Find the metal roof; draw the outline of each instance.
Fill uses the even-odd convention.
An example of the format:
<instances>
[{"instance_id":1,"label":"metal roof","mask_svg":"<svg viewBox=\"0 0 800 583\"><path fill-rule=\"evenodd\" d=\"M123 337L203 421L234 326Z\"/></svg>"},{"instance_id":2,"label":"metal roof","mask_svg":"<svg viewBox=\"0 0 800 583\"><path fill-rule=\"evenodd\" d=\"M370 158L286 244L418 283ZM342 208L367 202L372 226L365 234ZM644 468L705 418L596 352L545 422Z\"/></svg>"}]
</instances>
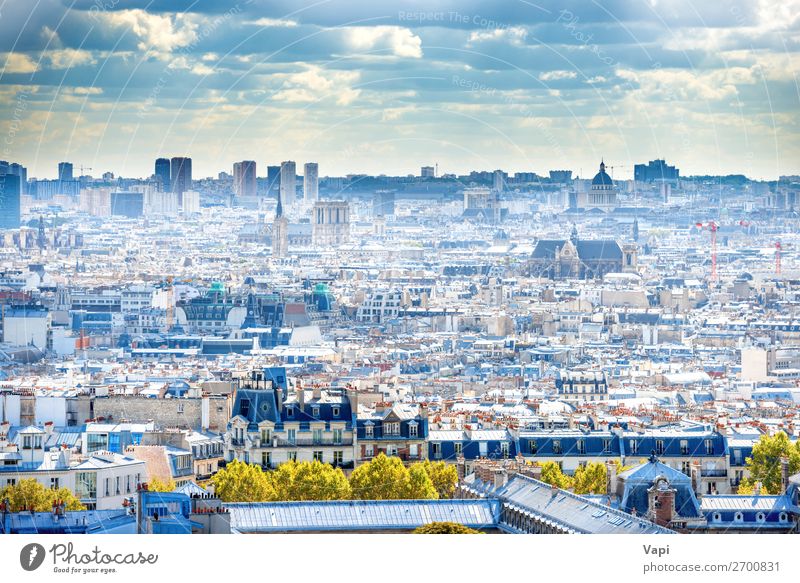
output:
<instances>
[{"instance_id":1,"label":"metal roof","mask_svg":"<svg viewBox=\"0 0 800 583\"><path fill-rule=\"evenodd\" d=\"M500 503L495 500L481 499L477 500L424 500L292 502L254 503L237 503L224 505L230 512L232 531L243 533L262 532L397 530L411 530L432 522L455 522L474 528L496 527Z\"/></svg>"}]
</instances>

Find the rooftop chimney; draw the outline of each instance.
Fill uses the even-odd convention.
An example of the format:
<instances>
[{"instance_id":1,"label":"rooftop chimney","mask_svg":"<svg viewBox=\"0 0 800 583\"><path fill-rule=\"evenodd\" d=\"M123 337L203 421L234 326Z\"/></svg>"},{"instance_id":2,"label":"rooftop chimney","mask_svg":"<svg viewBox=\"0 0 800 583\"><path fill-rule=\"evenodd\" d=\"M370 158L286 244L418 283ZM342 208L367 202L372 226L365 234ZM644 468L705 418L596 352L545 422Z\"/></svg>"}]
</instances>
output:
<instances>
[{"instance_id":1,"label":"rooftop chimney","mask_svg":"<svg viewBox=\"0 0 800 583\"><path fill-rule=\"evenodd\" d=\"M780 460L781 468L781 493L785 493L788 489L789 485L790 470L789 465L789 458L783 455Z\"/></svg>"},{"instance_id":2,"label":"rooftop chimney","mask_svg":"<svg viewBox=\"0 0 800 583\"><path fill-rule=\"evenodd\" d=\"M606 462L606 485L607 495L610 497L616 496L617 488L617 467L615 461L610 460Z\"/></svg>"}]
</instances>

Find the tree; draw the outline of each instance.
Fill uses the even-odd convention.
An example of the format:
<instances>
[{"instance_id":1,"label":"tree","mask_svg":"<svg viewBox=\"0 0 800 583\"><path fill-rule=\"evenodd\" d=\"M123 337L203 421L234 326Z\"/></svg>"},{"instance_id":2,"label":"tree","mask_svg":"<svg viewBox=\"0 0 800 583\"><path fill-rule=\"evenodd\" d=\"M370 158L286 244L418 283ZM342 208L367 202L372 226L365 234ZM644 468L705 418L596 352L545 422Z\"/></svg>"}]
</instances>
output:
<instances>
[{"instance_id":1,"label":"tree","mask_svg":"<svg viewBox=\"0 0 800 583\"><path fill-rule=\"evenodd\" d=\"M350 476L350 484L353 498L358 499L388 500L395 499L436 499L438 495L435 487L423 465L419 464L414 464L411 469L405 467L402 461L396 457L388 457L381 453L371 461L356 468Z\"/></svg>"},{"instance_id":2,"label":"tree","mask_svg":"<svg viewBox=\"0 0 800 583\"><path fill-rule=\"evenodd\" d=\"M484 534L479 531L472 529L461 524L450 522L434 522L418 527L411 534Z\"/></svg>"},{"instance_id":3,"label":"tree","mask_svg":"<svg viewBox=\"0 0 800 583\"><path fill-rule=\"evenodd\" d=\"M79 500L68 488L49 489L42 485L36 479L22 479L17 484L4 487L0 492L0 500L9 499L9 509L12 513L32 508L36 512L44 512L52 510L54 500L64 502L65 510L86 510Z\"/></svg>"},{"instance_id":4,"label":"tree","mask_svg":"<svg viewBox=\"0 0 800 583\"><path fill-rule=\"evenodd\" d=\"M542 471L540 479L544 482L562 489L569 489L572 485L572 478L564 474L556 462L546 461L541 464Z\"/></svg>"},{"instance_id":5,"label":"tree","mask_svg":"<svg viewBox=\"0 0 800 583\"><path fill-rule=\"evenodd\" d=\"M299 462L292 461L282 464L275 470L267 474L268 480L274 493L272 500L286 501L293 500L342 500L349 499L351 494L350 484L341 469L315 460L311 462Z\"/></svg>"},{"instance_id":6,"label":"tree","mask_svg":"<svg viewBox=\"0 0 800 583\"><path fill-rule=\"evenodd\" d=\"M176 486L175 482L171 478L165 482L154 476L148 483L148 491L155 492L171 492L175 490Z\"/></svg>"},{"instance_id":7,"label":"tree","mask_svg":"<svg viewBox=\"0 0 800 583\"><path fill-rule=\"evenodd\" d=\"M223 502L260 502L275 499L275 493L270 481L259 466L245 463L237 460L227 463L225 468L217 472L212 478L215 493Z\"/></svg>"},{"instance_id":8,"label":"tree","mask_svg":"<svg viewBox=\"0 0 800 583\"><path fill-rule=\"evenodd\" d=\"M579 494L607 494L607 472L605 464L600 462L594 462L577 468L573 480L574 493Z\"/></svg>"},{"instance_id":9,"label":"tree","mask_svg":"<svg viewBox=\"0 0 800 583\"><path fill-rule=\"evenodd\" d=\"M458 475L456 467L443 461L430 462L429 460L425 460L422 464L426 471L440 499L451 498L454 493L458 480Z\"/></svg>"},{"instance_id":10,"label":"tree","mask_svg":"<svg viewBox=\"0 0 800 583\"><path fill-rule=\"evenodd\" d=\"M742 481L739 488L739 494L753 493L756 482L762 483L761 494L782 494L781 457L789 458L789 471L790 475L800 471L800 442L792 443L784 432L779 432L772 436L762 435L758 442L754 445L751 457L747 458L746 463L750 476Z\"/></svg>"}]
</instances>

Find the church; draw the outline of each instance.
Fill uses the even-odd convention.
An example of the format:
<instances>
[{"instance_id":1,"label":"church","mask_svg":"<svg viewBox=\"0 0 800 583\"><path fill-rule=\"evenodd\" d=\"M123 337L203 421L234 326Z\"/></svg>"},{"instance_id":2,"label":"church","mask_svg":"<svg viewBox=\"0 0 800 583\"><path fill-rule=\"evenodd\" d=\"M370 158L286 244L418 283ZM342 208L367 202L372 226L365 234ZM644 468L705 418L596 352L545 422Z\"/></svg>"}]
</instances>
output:
<instances>
[{"instance_id":1,"label":"church","mask_svg":"<svg viewBox=\"0 0 800 583\"><path fill-rule=\"evenodd\" d=\"M529 275L533 277L542 277L554 280L565 279L590 279L601 278L608 273L637 272L637 245L619 245L615 240L587 240L579 239L577 229L574 225L569 240L539 240L529 260Z\"/></svg>"}]
</instances>

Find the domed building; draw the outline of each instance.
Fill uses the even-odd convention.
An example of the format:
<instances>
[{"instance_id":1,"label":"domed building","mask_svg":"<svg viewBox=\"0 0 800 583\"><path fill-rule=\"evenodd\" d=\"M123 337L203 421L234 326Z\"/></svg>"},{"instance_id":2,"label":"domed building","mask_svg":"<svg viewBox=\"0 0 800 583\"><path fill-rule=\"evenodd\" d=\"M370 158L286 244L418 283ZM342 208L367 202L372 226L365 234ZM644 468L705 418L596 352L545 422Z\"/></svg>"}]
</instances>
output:
<instances>
[{"instance_id":1,"label":"domed building","mask_svg":"<svg viewBox=\"0 0 800 583\"><path fill-rule=\"evenodd\" d=\"M603 210L610 210L618 207L617 198L617 192L612 179L606 172L604 162L601 160L599 171L593 179L587 196L586 207L588 209L597 208Z\"/></svg>"}]
</instances>

